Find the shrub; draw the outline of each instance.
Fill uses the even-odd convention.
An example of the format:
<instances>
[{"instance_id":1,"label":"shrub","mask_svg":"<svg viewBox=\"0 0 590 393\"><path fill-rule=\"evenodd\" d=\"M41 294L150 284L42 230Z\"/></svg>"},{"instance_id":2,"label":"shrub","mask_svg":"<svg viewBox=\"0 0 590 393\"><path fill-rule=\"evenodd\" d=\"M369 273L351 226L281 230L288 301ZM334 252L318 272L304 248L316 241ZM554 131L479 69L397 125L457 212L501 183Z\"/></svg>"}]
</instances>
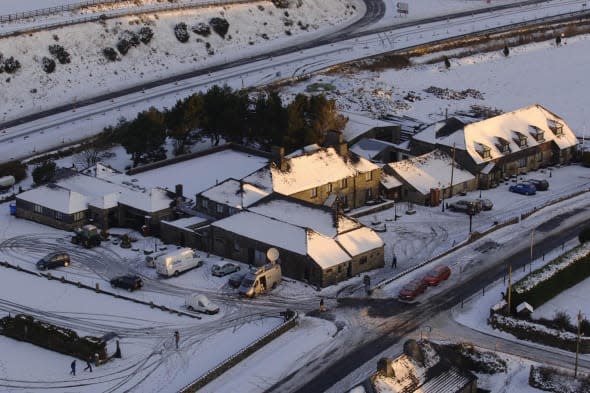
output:
<instances>
[{"instance_id":1,"label":"shrub","mask_svg":"<svg viewBox=\"0 0 590 393\"><path fill-rule=\"evenodd\" d=\"M71 62L70 57L70 55L61 45L55 44L49 46L49 50L50 54L56 58L57 58L61 65L62 64L67 64Z\"/></svg>"},{"instance_id":2,"label":"shrub","mask_svg":"<svg viewBox=\"0 0 590 393\"><path fill-rule=\"evenodd\" d=\"M150 27L146 26L143 26L139 31L138 36L139 34L139 39L142 43L147 44L150 42L154 35L153 31Z\"/></svg>"},{"instance_id":3,"label":"shrub","mask_svg":"<svg viewBox=\"0 0 590 393\"><path fill-rule=\"evenodd\" d=\"M4 60L3 67L4 71L10 74L14 73L19 69L21 68L21 65L19 61L15 59L12 56Z\"/></svg>"},{"instance_id":4,"label":"shrub","mask_svg":"<svg viewBox=\"0 0 590 393\"><path fill-rule=\"evenodd\" d=\"M0 177L9 176L11 175L15 177L15 181L17 182L21 181L27 177L26 169L26 165L16 160L12 160L14 161L9 161L0 165Z\"/></svg>"},{"instance_id":5,"label":"shrub","mask_svg":"<svg viewBox=\"0 0 590 393\"><path fill-rule=\"evenodd\" d=\"M289 8L294 7L298 8L302 6L302 0L272 0L272 3L278 8Z\"/></svg>"},{"instance_id":6,"label":"shrub","mask_svg":"<svg viewBox=\"0 0 590 393\"><path fill-rule=\"evenodd\" d=\"M229 23L226 19L217 17L216 17L209 19L209 24L214 32L216 33L224 39L229 29Z\"/></svg>"},{"instance_id":7,"label":"shrub","mask_svg":"<svg viewBox=\"0 0 590 393\"><path fill-rule=\"evenodd\" d=\"M127 40L131 46L135 47L139 46L140 42L140 38L138 34L129 30L125 30L120 34L119 38Z\"/></svg>"},{"instance_id":8,"label":"shrub","mask_svg":"<svg viewBox=\"0 0 590 393\"><path fill-rule=\"evenodd\" d=\"M211 29L210 26L204 23L200 22L192 26L191 30L196 34L200 35L204 37L208 37L211 33Z\"/></svg>"},{"instance_id":9,"label":"shrub","mask_svg":"<svg viewBox=\"0 0 590 393\"><path fill-rule=\"evenodd\" d=\"M118 50L122 55L126 55L131 46L131 44L127 39L123 38L118 41L116 45Z\"/></svg>"},{"instance_id":10,"label":"shrub","mask_svg":"<svg viewBox=\"0 0 590 393\"><path fill-rule=\"evenodd\" d=\"M55 162L51 161L47 161L43 163L34 168L32 173L33 181L38 185L42 184L47 183L53 180L55 174L56 166Z\"/></svg>"},{"instance_id":11,"label":"shrub","mask_svg":"<svg viewBox=\"0 0 590 393\"><path fill-rule=\"evenodd\" d=\"M590 226L587 226L580 231L579 235L579 239L580 243L584 243L588 241L590 241Z\"/></svg>"},{"instance_id":12,"label":"shrub","mask_svg":"<svg viewBox=\"0 0 590 393\"><path fill-rule=\"evenodd\" d=\"M590 167L590 151L585 151L587 152L583 152L582 157L582 165L586 167ZM1 55L0 58L1 60Z\"/></svg>"},{"instance_id":13,"label":"shrub","mask_svg":"<svg viewBox=\"0 0 590 393\"><path fill-rule=\"evenodd\" d=\"M114 48L110 47L106 47L108 48L104 48L102 52L105 57L106 58L110 61L116 61L118 58L117 53Z\"/></svg>"},{"instance_id":14,"label":"shrub","mask_svg":"<svg viewBox=\"0 0 590 393\"><path fill-rule=\"evenodd\" d=\"M47 73L52 73L55 71L56 65L55 61L52 59L47 57L43 57L42 60L42 66L43 70Z\"/></svg>"},{"instance_id":15,"label":"shrub","mask_svg":"<svg viewBox=\"0 0 590 393\"><path fill-rule=\"evenodd\" d=\"M565 312L563 311L557 311L554 316L553 320L555 328L562 330L572 331L573 327L571 323L571 319L569 315Z\"/></svg>"},{"instance_id":16,"label":"shrub","mask_svg":"<svg viewBox=\"0 0 590 393\"><path fill-rule=\"evenodd\" d=\"M186 23L182 22L175 25L174 29L174 33L179 42L184 43L185 43L189 40L189 36L188 29Z\"/></svg>"}]
</instances>

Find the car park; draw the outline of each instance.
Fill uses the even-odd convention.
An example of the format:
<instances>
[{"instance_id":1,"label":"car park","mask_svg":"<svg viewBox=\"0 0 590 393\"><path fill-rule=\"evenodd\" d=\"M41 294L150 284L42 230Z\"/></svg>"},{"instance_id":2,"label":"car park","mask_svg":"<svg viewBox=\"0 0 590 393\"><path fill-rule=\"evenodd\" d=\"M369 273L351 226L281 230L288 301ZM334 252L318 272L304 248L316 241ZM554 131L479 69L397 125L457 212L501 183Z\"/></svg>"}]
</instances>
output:
<instances>
[{"instance_id":1,"label":"car park","mask_svg":"<svg viewBox=\"0 0 590 393\"><path fill-rule=\"evenodd\" d=\"M132 291L138 289L140 289L143 285L143 281L139 276L135 275L125 275L119 276L114 278L110 280L110 283L113 288L118 287L118 288L127 289L128 291Z\"/></svg>"},{"instance_id":2,"label":"car park","mask_svg":"<svg viewBox=\"0 0 590 393\"><path fill-rule=\"evenodd\" d=\"M536 194L536 190L535 186L529 183L518 183L509 187L509 191L512 192L521 194L526 195L534 195Z\"/></svg>"},{"instance_id":3,"label":"car park","mask_svg":"<svg viewBox=\"0 0 590 393\"><path fill-rule=\"evenodd\" d=\"M479 212L479 207L476 201L468 200L464 199L466 200L459 200L450 204L449 209L456 212L464 212L468 214L475 214Z\"/></svg>"},{"instance_id":4,"label":"car park","mask_svg":"<svg viewBox=\"0 0 590 393\"><path fill-rule=\"evenodd\" d=\"M544 191L548 190L549 186L549 184L547 180L541 179L530 179L525 182L532 184L535 187L536 191Z\"/></svg>"},{"instance_id":5,"label":"car park","mask_svg":"<svg viewBox=\"0 0 590 393\"><path fill-rule=\"evenodd\" d=\"M196 293L188 295L185 299L185 305L189 311L195 311L208 314L215 314L219 312L219 307L211 302L205 295Z\"/></svg>"},{"instance_id":6,"label":"car park","mask_svg":"<svg viewBox=\"0 0 590 393\"><path fill-rule=\"evenodd\" d=\"M479 209L487 211L492 210L493 206L493 202L491 200L483 198L478 198L477 200L476 198L476 202L479 206Z\"/></svg>"},{"instance_id":7,"label":"car park","mask_svg":"<svg viewBox=\"0 0 590 393\"><path fill-rule=\"evenodd\" d=\"M413 300L419 295L423 293L426 289L428 285L424 280L419 279L415 279L406 284L402 288L399 292L398 297L403 300Z\"/></svg>"},{"instance_id":8,"label":"car park","mask_svg":"<svg viewBox=\"0 0 590 393\"><path fill-rule=\"evenodd\" d=\"M227 263L223 265L213 265L211 269L213 275L218 277L222 277L229 274L234 273L240 270L240 266L237 265L232 263Z\"/></svg>"},{"instance_id":9,"label":"car park","mask_svg":"<svg viewBox=\"0 0 590 393\"><path fill-rule=\"evenodd\" d=\"M424 276L423 280L430 286L436 286L443 281L448 279L451 273L451 269L445 265L441 265L436 267L430 271Z\"/></svg>"},{"instance_id":10,"label":"car park","mask_svg":"<svg viewBox=\"0 0 590 393\"><path fill-rule=\"evenodd\" d=\"M47 255L40 260L36 263L36 267L40 270L53 269L59 267L65 267L69 266L70 262L70 255L66 252L54 252Z\"/></svg>"},{"instance_id":11,"label":"car park","mask_svg":"<svg viewBox=\"0 0 590 393\"><path fill-rule=\"evenodd\" d=\"M245 277L246 273L244 272L236 272L231 275L228 280L228 284L233 288L239 288L244 277Z\"/></svg>"}]
</instances>

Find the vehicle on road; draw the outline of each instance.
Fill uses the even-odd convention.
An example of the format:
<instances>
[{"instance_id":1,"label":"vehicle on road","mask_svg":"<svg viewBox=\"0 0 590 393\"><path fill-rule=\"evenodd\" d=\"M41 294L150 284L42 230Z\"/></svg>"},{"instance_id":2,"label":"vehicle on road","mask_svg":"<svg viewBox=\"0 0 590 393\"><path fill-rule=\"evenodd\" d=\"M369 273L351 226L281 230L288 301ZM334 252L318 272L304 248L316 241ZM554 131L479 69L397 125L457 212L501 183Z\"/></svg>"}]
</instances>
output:
<instances>
[{"instance_id":1,"label":"vehicle on road","mask_svg":"<svg viewBox=\"0 0 590 393\"><path fill-rule=\"evenodd\" d=\"M240 270L240 266L232 263L227 263L223 265L213 265L211 269L211 271L213 275L218 277L222 277L229 274L234 273Z\"/></svg>"},{"instance_id":2,"label":"vehicle on road","mask_svg":"<svg viewBox=\"0 0 590 393\"><path fill-rule=\"evenodd\" d=\"M69 266L70 262L70 255L66 252L54 252L47 255L37 262L36 265L37 269L42 270L53 269L59 267L65 267Z\"/></svg>"},{"instance_id":3,"label":"vehicle on road","mask_svg":"<svg viewBox=\"0 0 590 393\"><path fill-rule=\"evenodd\" d=\"M165 277L176 276L191 269L199 267L203 265L203 261L197 252L191 248L186 247L166 253L157 257L155 263L157 273Z\"/></svg>"},{"instance_id":4,"label":"vehicle on road","mask_svg":"<svg viewBox=\"0 0 590 393\"><path fill-rule=\"evenodd\" d=\"M240 295L248 297L254 297L276 288L282 279L282 271L280 265L276 264L266 264L266 265L250 270L242 280L239 290Z\"/></svg>"},{"instance_id":5,"label":"vehicle on road","mask_svg":"<svg viewBox=\"0 0 590 393\"><path fill-rule=\"evenodd\" d=\"M448 279L451 273L451 269L446 265L441 265L436 267L430 271L424 276L423 280L430 286L436 286L443 281Z\"/></svg>"},{"instance_id":6,"label":"vehicle on road","mask_svg":"<svg viewBox=\"0 0 590 393\"><path fill-rule=\"evenodd\" d=\"M415 279L404 285L399 292L398 297L403 300L413 300L419 295L425 292L428 285L424 280L420 279Z\"/></svg>"},{"instance_id":7,"label":"vehicle on road","mask_svg":"<svg viewBox=\"0 0 590 393\"><path fill-rule=\"evenodd\" d=\"M475 214L479 212L479 207L476 201L470 200L464 199L466 200L459 200L450 204L449 209L456 212L464 212L468 214Z\"/></svg>"},{"instance_id":8,"label":"vehicle on road","mask_svg":"<svg viewBox=\"0 0 590 393\"><path fill-rule=\"evenodd\" d=\"M101 237L98 230L96 226L89 224L74 230L74 234L71 239L72 244L82 244L86 248L90 248L100 246L101 242Z\"/></svg>"},{"instance_id":9,"label":"vehicle on road","mask_svg":"<svg viewBox=\"0 0 590 393\"><path fill-rule=\"evenodd\" d=\"M243 279L246 275L248 273L242 272L237 272L232 274L228 280L228 284L233 288L239 288Z\"/></svg>"},{"instance_id":10,"label":"vehicle on road","mask_svg":"<svg viewBox=\"0 0 590 393\"><path fill-rule=\"evenodd\" d=\"M534 195L536 194L536 190L535 186L529 183L518 183L509 187L509 191L512 192L521 194L526 195Z\"/></svg>"},{"instance_id":11,"label":"vehicle on road","mask_svg":"<svg viewBox=\"0 0 590 393\"><path fill-rule=\"evenodd\" d=\"M476 198L476 202L479 206L479 209L487 211L492 210L493 206L493 202L491 200L482 198L478 198L477 200Z\"/></svg>"},{"instance_id":12,"label":"vehicle on road","mask_svg":"<svg viewBox=\"0 0 590 393\"><path fill-rule=\"evenodd\" d=\"M185 305L189 311L195 311L208 314L215 314L219 312L219 307L211 302L205 295L196 293L188 295L185 299Z\"/></svg>"},{"instance_id":13,"label":"vehicle on road","mask_svg":"<svg viewBox=\"0 0 590 393\"><path fill-rule=\"evenodd\" d=\"M147 266L153 268L155 268L155 263L157 258L162 255L166 254L165 250L160 252L154 252L150 254L146 255L145 260Z\"/></svg>"},{"instance_id":14,"label":"vehicle on road","mask_svg":"<svg viewBox=\"0 0 590 393\"><path fill-rule=\"evenodd\" d=\"M544 191L548 190L549 186L549 184L547 180L541 179L530 179L525 182L531 184L535 187L536 191Z\"/></svg>"},{"instance_id":15,"label":"vehicle on road","mask_svg":"<svg viewBox=\"0 0 590 393\"><path fill-rule=\"evenodd\" d=\"M139 276L135 275L125 275L119 276L114 278L110 280L110 283L113 288L119 288L126 289L130 292L134 290L139 289L143 286L143 281Z\"/></svg>"}]
</instances>

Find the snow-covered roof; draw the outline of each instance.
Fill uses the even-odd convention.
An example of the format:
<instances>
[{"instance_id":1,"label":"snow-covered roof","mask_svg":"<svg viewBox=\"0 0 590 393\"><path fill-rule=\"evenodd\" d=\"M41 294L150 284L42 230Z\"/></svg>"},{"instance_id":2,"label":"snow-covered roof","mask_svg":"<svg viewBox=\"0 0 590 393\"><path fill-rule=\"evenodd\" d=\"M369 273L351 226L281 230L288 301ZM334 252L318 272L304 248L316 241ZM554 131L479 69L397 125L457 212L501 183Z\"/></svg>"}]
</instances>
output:
<instances>
[{"instance_id":1,"label":"snow-covered roof","mask_svg":"<svg viewBox=\"0 0 590 393\"><path fill-rule=\"evenodd\" d=\"M362 227L339 235L335 238L351 256L356 256L364 253L376 248L382 247L384 244L383 240L371 229L367 227Z\"/></svg>"},{"instance_id":2,"label":"snow-covered roof","mask_svg":"<svg viewBox=\"0 0 590 393\"><path fill-rule=\"evenodd\" d=\"M358 222L340 214L338 218L338 228L334 227L332 212L318 207L314 207L293 201L278 198L267 201L264 201L254 206L251 206L248 210L262 215L280 220L287 223L306 228L310 228L323 235L333 237L338 233L350 230L361 226Z\"/></svg>"},{"instance_id":3,"label":"snow-covered roof","mask_svg":"<svg viewBox=\"0 0 590 393\"><path fill-rule=\"evenodd\" d=\"M406 160L393 163L387 164L398 176L407 182L418 191L425 195L429 193L431 188L446 188L450 186L451 176L451 166L454 165L453 174L453 184L459 184L474 179L474 176L466 170L458 168L457 164L452 164L452 158L440 150L435 150L427 154Z\"/></svg>"},{"instance_id":4,"label":"snow-covered roof","mask_svg":"<svg viewBox=\"0 0 590 393\"><path fill-rule=\"evenodd\" d=\"M290 195L335 181L365 173L380 168L364 158L356 156L352 160L349 156L344 157L340 156L333 147L329 147L307 154L287 159L288 170L282 171L274 166L267 167L248 176L242 180L257 186L267 192L273 191L286 195Z\"/></svg>"},{"instance_id":5,"label":"snow-covered roof","mask_svg":"<svg viewBox=\"0 0 590 393\"><path fill-rule=\"evenodd\" d=\"M322 148L320 145L316 144L311 144L309 145L302 147L304 148L294 150L289 154L284 157L288 158L291 158L306 154L312 153Z\"/></svg>"},{"instance_id":6,"label":"snow-covered roof","mask_svg":"<svg viewBox=\"0 0 590 393\"><path fill-rule=\"evenodd\" d=\"M77 192L69 190L65 188L57 186L41 186L20 194L16 198L32 203L40 205L65 214L71 214L86 210L88 205L88 197Z\"/></svg>"},{"instance_id":7,"label":"snow-covered roof","mask_svg":"<svg viewBox=\"0 0 590 393\"><path fill-rule=\"evenodd\" d=\"M306 230L303 228L248 211L243 211L226 218L216 221L211 224L214 228L215 226L248 238L258 240L267 244L278 247L303 255L307 255L306 234Z\"/></svg>"},{"instance_id":8,"label":"snow-covered roof","mask_svg":"<svg viewBox=\"0 0 590 393\"><path fill-rule=\"evenodd\" d=\"M329 268L340 264L350 260L350 257L334 239L320 234L311 230L307 230L308 251L308 255L323 269Z\"/></svg>"},{"instance_id":9,"label":"snow-covered roof","mask_svg":"<svg viewBox=\"0 0 590 393\"><path fill-rule=\"evenodd\" d=\"M356 143L350 147L350 151L354 152L356 154L369 160L373 160L378 155L385 149L392 146L396 146L397 145L387 142L376 139L370 138L362 138Z\"/></svg>"},{"instance_id":10,"label":"snow-covered roof","mask_svg":"<svg viewBox=\"0 0 590 393\"><path fill-rule=\"evenodd\" d=\"M114 193L107 194L93 200L88 203L90 205L96 207L100 209L108 209L116 207L118 204L120 194L116 192L112 192Z\"/></svg>"},{"instance_id":11,"label":"snow-covered roof","mask_svg":"<svg viewBox=\"0 0 590 393\"><path fill-rule=\"evenodd\" d=\"M172 201L172 199L168 197L165 190L157 188L153 188L144 193L134 192L128 192L121 195L119 203L138 209L145 212L157 212L169 208Z\"/></svg>"},{"instance_id":12,"label":"snow-covered roof","mask_svg":"<svg viewBox=\"0 0 590 393\"><path fill-rule=\"evenodd\" d=\"M395 176L382 172L381 176L381 180L380 182L383 187L388 190L394 188L398 187L402 185L402 182L398 180Z\"/></svg>"},{"instance_id":13,"label":"snow-covered roof","mask_svg":"<svg viewBox=\"0 0 590 393\"><path fill-rule=\"evenodd\" d=\"M190 229L190 227L201 224L208 221L206 218L195 216L191 217L183 218L172 221L170 221L162 220L162 222L180 229Z\"/></svg>"},{"instance_id":14,"label":"snow-covered roof","mask_svg":"<svg viewBox=\"0 0 590 393\"><path fill-rule=\"evenodd\" d=\"M224 204L235 208L240 209L247 207L268 195L268 192L262 190L251 184L241 182L235 179L227 179L221 183L206 190L201 193L202 196L218 203Z\"/></svg>"},{"instance_id":15,"label":"snow-covered roof","mask_svg":"<svg viewBox=\"0 0 590 393\"><path fill-rule=\"evenodd\" d=\"M467 124L449 134L440 131L449 125L445 122L435 123L412 138L433 144L437 143L451 147L454 143L456 148L466 150L476 163L481 164L523 150L533 147L545 142L552 141L561 149L575 146L577 142L577 137L564 120L540 105L536 104L481 121ZM557 129L561 130L561 135L558 135ZM484 154L484 150L488 150L489 154ZM524 143L519 143L522 137ZM504 149L503 145L508 145Z\"/></svg>"},{"instance_id":16,"label":"snow-covered roof","mask_svg":"<svg viewBox=\"0 0 590 393\"><path fill-rule=\"evenodd\" d=\"M346 140L350 141L364 134L372 129L376 127L388 127L393 125L387 122L375 119L358 114L352 113L345 113L348 120L342 132Z\"/></svg>"}]
</instances>

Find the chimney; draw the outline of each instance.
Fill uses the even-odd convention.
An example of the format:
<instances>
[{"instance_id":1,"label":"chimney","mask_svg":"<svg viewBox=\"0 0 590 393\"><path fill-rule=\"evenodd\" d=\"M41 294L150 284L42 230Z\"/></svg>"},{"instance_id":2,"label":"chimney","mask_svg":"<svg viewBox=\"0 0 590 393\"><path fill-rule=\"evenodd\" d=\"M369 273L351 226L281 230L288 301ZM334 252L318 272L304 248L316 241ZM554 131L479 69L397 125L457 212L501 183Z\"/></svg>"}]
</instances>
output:
<instances>
[{"instance_id":1,"label":"chimney","mask_svg":"<svg viewBox=\"0 0 590 393\"><path fill-rule=\"evenodd\" d=\"M287 167L286 162L284 155L284 147L278 146L272 146L271 149L271 162L275 164L278 169L282 171L285 171Z\"/></svg>"},{"instance_id":2,"label":"chimney","mask_svg":"<svg viewBox=\"0 0 590 393\"><path fill-rule=\"evenodd\" d=\"M348 153L348 146L341 131L333 130L328 130L326 136L325 145L329 147L333 147L339 155L345 157Z\"/></svg>"},{"instance_id":3,"label":"chimney","mask_svg":"<svg viewBox=\"0 0 590 393\"><path fill-rule=\"evenodd\" d=\"M175 187L175 196L178 198L182 198L183 196L183 185L181 184L177 184Z\"/></svg>"},{"instance_id":4,"label":"chimney","mask_svg":"<svg viewBox=\"0 0 590 393\"><path fill-rule=\"evenodd\" d=\"M384 357L384 358L379 359L377 366L377 371L383 375L387 377L395 377L395 374L392 365L392 359Z\"/></svg>"}]
</instances>

